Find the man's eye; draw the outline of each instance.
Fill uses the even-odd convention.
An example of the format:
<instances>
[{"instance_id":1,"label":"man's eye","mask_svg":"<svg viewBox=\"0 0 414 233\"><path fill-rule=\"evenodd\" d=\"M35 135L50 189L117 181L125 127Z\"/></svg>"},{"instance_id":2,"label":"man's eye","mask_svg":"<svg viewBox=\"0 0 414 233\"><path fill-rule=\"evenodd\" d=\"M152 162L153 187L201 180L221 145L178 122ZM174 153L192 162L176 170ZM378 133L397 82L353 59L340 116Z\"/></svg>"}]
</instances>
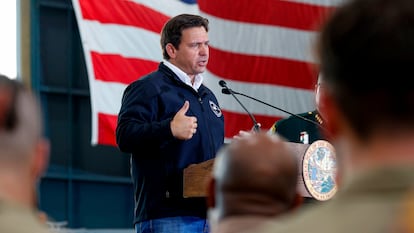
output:
<instances>
[{"instance_id":1,"label":"man's eye","mask_svg":"<svg viewBox=\"0 0 414 233\"><path fill-rule=\"evenodd\" d=\"M199 48L203 46L204 45L206 47L210 46L209 45L209 43L207 42L203 43L191 43L190 42L189 47L194 48Z\"/></svg>"}]
</instances>

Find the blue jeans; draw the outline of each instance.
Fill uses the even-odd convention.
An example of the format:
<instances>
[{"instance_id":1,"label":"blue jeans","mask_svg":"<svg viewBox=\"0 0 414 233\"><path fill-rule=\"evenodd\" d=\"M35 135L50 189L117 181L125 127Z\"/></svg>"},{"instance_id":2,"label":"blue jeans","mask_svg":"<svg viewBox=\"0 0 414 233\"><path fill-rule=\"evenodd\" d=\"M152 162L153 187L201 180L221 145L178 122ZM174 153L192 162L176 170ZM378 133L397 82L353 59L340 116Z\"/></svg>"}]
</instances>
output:
<instances>
[{"instance_id":1,"label":"blue jeans","mask_svg":"<svg viewBox=\"0 0 414 233\"><path fill-rule=\"evenodd\" d=\"M207 233L210 231L208 221L204 219L196 217L184 216L180 216L178 217L172 217L156 219L141 222L135 224L135 232L138 233Z\"/></svg>"}]
</instances>

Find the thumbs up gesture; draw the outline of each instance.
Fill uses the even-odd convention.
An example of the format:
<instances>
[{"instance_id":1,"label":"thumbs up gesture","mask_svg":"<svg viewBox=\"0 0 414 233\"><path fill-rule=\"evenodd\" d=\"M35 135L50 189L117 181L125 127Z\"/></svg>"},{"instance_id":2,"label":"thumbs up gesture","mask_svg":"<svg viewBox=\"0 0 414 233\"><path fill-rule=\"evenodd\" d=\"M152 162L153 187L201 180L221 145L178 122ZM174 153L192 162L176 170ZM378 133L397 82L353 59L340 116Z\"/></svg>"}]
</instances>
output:
<instances>
[{"instance_id":1,"label":"thumbs up gesture","mask_svg":"<svg viewBox=\"0 0 414 233\"><path fill-rule=\"evenodd\" d=\"M173 119L170 124L171 131L174 137L175 137L179 139L186 140L191 139L196 132L197 128L197 118L192 116L187 116L186 114L188 110L190 105L188 101L185 101L184 105L181 108L175 115Z\"/></svg>"}]
</instances>

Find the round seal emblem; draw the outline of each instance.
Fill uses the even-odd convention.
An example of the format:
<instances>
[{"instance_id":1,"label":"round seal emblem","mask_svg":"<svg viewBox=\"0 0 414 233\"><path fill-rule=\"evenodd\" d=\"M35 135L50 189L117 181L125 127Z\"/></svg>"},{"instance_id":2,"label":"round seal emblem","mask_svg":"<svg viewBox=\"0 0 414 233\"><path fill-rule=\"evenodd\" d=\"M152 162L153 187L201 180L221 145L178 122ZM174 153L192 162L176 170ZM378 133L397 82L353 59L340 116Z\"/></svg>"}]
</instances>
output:
<instances>
[{"instance_id":1,"label":"round seal emblem","mask_svg":"<svg viewBox=\"0 0 414 233\"><path fill-rule=\"evenodd\" d=\"M305 186L308 191L312 197L320 201L324 201L328 200L334 196L337 190L336 180L337 166L336 160L336 156L334 148L328 141L322 140L317 140L310 145L305 152L303 159L302 168L302 173Z\"/></svg>"}]
</instances>

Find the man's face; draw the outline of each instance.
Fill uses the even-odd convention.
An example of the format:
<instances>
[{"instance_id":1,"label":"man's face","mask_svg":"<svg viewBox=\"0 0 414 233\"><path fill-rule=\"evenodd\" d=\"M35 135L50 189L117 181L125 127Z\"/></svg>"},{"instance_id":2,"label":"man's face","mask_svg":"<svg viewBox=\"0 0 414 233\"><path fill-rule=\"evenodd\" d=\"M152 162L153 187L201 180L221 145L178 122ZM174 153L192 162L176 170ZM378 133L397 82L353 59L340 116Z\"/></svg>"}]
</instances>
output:
<instances>
[{"instance_id":1,"label":"man's face","mask_svg":"<svg viewBox=\"0 0 414 233\"><path fill-rule=\"evenodd\" d=\"M171 58L169 61L189 75L192 78L197 74L204 72L206 68L208 62L209 54L209 45L208 34L204 27L194 27L183 30L181 42L178 49L175 49L171 44L167 45L172 50L169 50L169 54Z\"/></svg>"}]
</instances>

